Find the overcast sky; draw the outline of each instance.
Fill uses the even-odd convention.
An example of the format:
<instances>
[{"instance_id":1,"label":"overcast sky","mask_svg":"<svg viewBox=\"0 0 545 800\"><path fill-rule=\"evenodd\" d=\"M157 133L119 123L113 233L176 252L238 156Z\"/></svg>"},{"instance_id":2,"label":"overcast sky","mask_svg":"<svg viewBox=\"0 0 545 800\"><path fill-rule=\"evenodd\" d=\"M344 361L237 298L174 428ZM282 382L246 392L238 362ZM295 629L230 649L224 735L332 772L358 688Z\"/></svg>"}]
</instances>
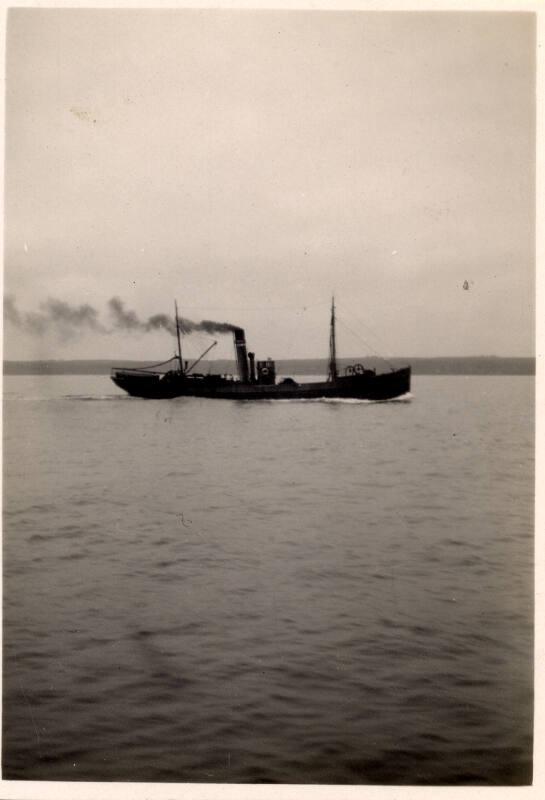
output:
<instances>
[{"instance_id":1,"label":"overcast sky","mask_svg":"<svg viewBox=\"0 0 545 800\"><path fill-rule=\"evenodd\" d=\"M504 13L26 10L10 10L7 36L5 292L14 297L20 312L35 311L48 297L95 306L107 325L106 303L114 294L142 316L172 311L174 297L186 317L226 320L246 328L248 341L261 357L325 356L328 342L328 305L334 289L343 326L339 325L339 354L363 355L371 349L394 356L534 354L534 20L532 14ZM8 323L5 334L7 358L167 358L175 345L165 332L143 335L85 333L62 341L52 333L33 338ZM218 356L231 354L229 339L216 350ZM197 350L211 340L203 336L189 345Z\"/></svg>"}]
</instances>

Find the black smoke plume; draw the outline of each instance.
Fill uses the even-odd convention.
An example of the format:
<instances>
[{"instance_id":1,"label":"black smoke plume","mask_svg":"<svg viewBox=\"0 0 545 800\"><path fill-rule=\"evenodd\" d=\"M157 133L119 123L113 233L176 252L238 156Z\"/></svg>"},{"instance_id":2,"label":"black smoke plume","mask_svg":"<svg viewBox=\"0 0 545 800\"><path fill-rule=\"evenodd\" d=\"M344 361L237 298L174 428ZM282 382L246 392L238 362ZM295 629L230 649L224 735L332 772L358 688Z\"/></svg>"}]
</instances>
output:
<instances>
[{"instance_id":1,"label":"black smoke plume","mask_svg":"<svg viewBox=\"0 0 545 800\"><path fill-rule=\"evenodd\" d=\"M114 326L119 329L149 332L154 330L163 329L174 335L176 334L175 319L161 313L152 316L145 320L141 320L134 311L125 309L124 303L119 298L115 297L108 302L109 311L114 321ZM232 332L238 327L229 323L206 320L197 322L184 318L179 318L180 331L184 334L190 334L194 332L204 332L210 334L223 334Z\"/></svg>"},{"instance_id":2,"label":"black smoke plume","mask_svg":"<svg viewBox=\"0 0 545 800\"><path fill-rule=\"evenodd\" d=\"M39 311L22 312L17 308L14 298L7 295L4 300L4 312L6 320L14 326L36 336L40 336L50 331L54 331L63 337L67 337L85 329L97 332L105 333L109 331L98 321L98 311L88 304L73 306L61 300L50 298L40 304Z\"/></svg>"},{"instance_id":3,"label":"black smoke plume","mask_svg":"<svg viewBox=\"0 0 545 800\"><path fill-rule=\"evenodd\" d=\"M126 308L124 302L116 296L110 299L107 304L111 326L104 325L99 319L99 312L88 304L73 306L61 300L50 298L40 304L38 311L23 312L18 309L13 296L6 296L4 300L4 313L6 321L15 327L32 335L39 336L51 331L63 338L69 337L86 330L106 334L121 331L147 333L158 330L164 330L173 335L177 334L174 318L164 314L155 314L143 320L132 310ZM202 332L212 335L232 332L238 327L229 323L204 320L197 322L184 318L179 318L179 326L182 333L188 335L194 332Z\"/></svg>"}]
</instances>

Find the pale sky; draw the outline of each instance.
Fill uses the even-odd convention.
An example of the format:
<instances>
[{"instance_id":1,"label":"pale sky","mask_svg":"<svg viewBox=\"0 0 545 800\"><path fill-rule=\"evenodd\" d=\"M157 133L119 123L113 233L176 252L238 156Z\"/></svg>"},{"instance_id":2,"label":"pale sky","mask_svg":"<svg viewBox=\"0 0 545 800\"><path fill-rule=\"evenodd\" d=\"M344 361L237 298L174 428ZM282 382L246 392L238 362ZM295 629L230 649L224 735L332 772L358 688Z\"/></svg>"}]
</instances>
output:
<instances>
[{"instance_id":1,"label":"pale sky","mask_svg":"<svg viewBox=\"0 0 545 800\"><path fill-rule=\"evenodd\" d=\"M117 295L141 316L172 312L175 297L185 317L225 320L245 328L250 347L261 357L319 357L327 354L329 302L334 290L340 317L374 349L388 356L533 355L534 345L535 17L524 13L105 10L10 10L7 36L5 293L14 296L20 312L35 311L48 297L95 306L107 325L106 301ZM36 339L6 324L5 355L9 358L167 358L175 345L164 331L148 335L87 333L64 341L50 333ZM364 355L371 350L339 324L339 355ZM216 350L217 357L231 354L228 338ZM188 347L203 350L211 337L201 337Z\"/></svg>"}]
</instances>

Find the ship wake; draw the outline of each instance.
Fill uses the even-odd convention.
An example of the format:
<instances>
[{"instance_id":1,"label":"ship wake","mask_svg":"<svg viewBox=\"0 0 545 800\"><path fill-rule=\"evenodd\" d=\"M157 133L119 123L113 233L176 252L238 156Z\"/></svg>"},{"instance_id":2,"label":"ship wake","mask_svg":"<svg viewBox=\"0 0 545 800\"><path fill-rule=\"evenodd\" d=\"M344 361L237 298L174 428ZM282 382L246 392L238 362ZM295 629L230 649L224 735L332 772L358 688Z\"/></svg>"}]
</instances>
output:
<instances>
[{"instance_id":1,"label":"ship wake","mask_svg":"<svg viewBox=\"0 0 545 800\"><path fill-rule=\"evenodd\" d=\"M330 398L326 397L316 398L300 398L272 399L265 401L272 403L313 403L335 405L371 405L387 403L405 403L409 402L413 399L413 395L409 392L401 396L389 399L383 399L379 400L356 398Z\"/></svg>"}]
</instances>

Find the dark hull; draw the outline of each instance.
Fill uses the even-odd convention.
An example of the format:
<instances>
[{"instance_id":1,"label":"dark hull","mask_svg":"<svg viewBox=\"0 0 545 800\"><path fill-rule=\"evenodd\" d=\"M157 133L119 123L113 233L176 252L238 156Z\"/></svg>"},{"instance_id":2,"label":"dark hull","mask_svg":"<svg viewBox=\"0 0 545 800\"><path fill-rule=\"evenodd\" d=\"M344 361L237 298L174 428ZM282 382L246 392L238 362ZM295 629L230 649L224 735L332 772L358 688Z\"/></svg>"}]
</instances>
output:
<instances>
[{"instance_id":1,"label":"dark hull","mask_svg":"<svg viewBox=\"0 0 545 800\"><path fill-rule=\"evenodd\" d=\"M328 398L341 399L350 399L387 400L402 396L410 391L411 369L407 368L379 374L369 371L364 374L339 377L334 381L307 383L281 383L274 385L264 385L238 382L214 375L206 376L185 376L179 373L169 373L162 375L156 373L140 374L122 370L115 371L112 377L114 383L130 395L150 399L170 399L186 396L231 400L314 399Z\"/></svg>"}]
</instances>

